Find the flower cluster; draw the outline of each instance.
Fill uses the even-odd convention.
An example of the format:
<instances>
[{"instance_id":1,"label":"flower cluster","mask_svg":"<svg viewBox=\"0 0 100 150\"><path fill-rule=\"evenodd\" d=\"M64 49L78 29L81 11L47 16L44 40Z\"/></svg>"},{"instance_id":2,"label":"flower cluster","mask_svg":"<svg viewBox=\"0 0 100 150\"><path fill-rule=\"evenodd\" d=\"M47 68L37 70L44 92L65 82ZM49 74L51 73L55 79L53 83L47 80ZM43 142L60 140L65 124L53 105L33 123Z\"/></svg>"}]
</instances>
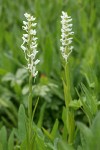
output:
<instances>
[{"instance_id":1,"label":"flower cluster","mask_svg":"<svg viewBox=\"0 0 100 150\"><path fill-rule=\"evenodd\" d=\"M25 58L27 61L27 69L32 73L33 77L37 77L36 76L38 73L37 69L36 71L36 66L39 62L41 60L36 59L36 54L38 53L37 48L37 40L38 38L36 36L36 24L38 24L34 22L36 18L35 18L29 14L27 13L25 13L24 16L25 16L27 21L23 21L23 24L22 29L26 31L25 35L24 33L22 39L23 39L23 43L22 43L21 47L25 54Z\"/></svg>"},{"instance_id":2,"label":"flower cluster","mask_svg":"<svg viewBox=\"0 0 100 150\"><path fill-rule=\"evenodd\" d=\"M72 36L74 33L73 31L72 33L72 24L70 23L72 20L72 18L71 17L67 15L67 13L62 11L61 22L62 26L61 31L62 35L61 33L61 40L60 38L61 44L62 44L60 48L62 56L67 63L67 61L69 56L72 51L73 47L72 45L71 47L72 39L73 39Z\"/></svg>"}]
</instances>

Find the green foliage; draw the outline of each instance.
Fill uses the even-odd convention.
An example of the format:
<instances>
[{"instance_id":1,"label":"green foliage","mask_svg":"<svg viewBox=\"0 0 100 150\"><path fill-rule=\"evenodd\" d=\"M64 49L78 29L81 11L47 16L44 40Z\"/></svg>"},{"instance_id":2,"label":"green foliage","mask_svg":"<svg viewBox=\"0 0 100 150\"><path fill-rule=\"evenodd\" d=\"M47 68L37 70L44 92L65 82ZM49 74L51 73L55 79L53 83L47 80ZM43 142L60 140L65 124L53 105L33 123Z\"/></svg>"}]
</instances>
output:
<instances>
[{"instance_id":1,"label":"green foliage","mask_svg":"<svg viewBox=\"0 0 100 150\"><path fill-rule=\"evenodd\" d=\"M5 127L3 126L0 131L0 150L14 150L14 132L13 129L10 135L8 140L7 137L7 131Z\"/></svg>"},{"instance_id":2,"label":"green foliage","mask_svg":"<svg viewBox=\"0 0 100 150\"><path fill-rule=\"evenodd\" d=\"M91 89L89 92L88 90L85 86L84 84L81 84L83 95L84 96L81 96L78 94L83 107L83 109L87 116L90 124L91 124L91 122L93 118L97 111L97 100L95 96L94 94L93 96Z\"/></svg>"},{"instance_id":3,"label":"green foliage","mask_svg":"<svg viewBox=\"0 0 100 150\"><path fill-rule=\"evenodd\" d=\"M14 148L14 132L13 129L9 137L8 142L8 150L13 150Z\"/></svg>"},{"instance_id":4,"label":"green foliage","mask_svg":"<svg viewBox=\"0 0 100 150\"><path fill-rule=\"evenodd\" d=\"M27 118L26 117L25 110L23 105L21 105L19 109L18 116L18 138L21 143L25 138L26 136L26 120Z\"/></svg>"},{"instance_id":5,"label":"green foliage","mask_svg":"<svg viewBox=\"0 0 100 150\"><path fill-rule=\"evenodd\" d=\"M60 141L58 145L58 150L74 150L74 148L70 145L69 145L62 141Z\"/></svg>"},{"instance_id":6,"label":"green foliage","mask_svg":"<svg viewBox=\"0 0 100 150\"><path fill-rule=\"evenodd\" d=\"M85 125L82 123L77 122L79 123L77 123L79 130L80 128L81 134L81 139L82 145L81 149L91 150L95 150L93 149L98 150L99 150L100 146L100 141L99 143L100 135L100 129L99 131L100 123L100 112L98 112L92 123L91 127L89 128Z\"/></svg>"},{"instance_id":7,"label":"green foliage","mask_svg":"<svg viewBox=\"0 0 100 150\"><path fill-rule=\"evenodd\" d=\"M3 149L4 150L8 149L7 148L7 131L5 127L2 127L0 131L0 141L2 145Z\"/></svg>"}]
</instances>

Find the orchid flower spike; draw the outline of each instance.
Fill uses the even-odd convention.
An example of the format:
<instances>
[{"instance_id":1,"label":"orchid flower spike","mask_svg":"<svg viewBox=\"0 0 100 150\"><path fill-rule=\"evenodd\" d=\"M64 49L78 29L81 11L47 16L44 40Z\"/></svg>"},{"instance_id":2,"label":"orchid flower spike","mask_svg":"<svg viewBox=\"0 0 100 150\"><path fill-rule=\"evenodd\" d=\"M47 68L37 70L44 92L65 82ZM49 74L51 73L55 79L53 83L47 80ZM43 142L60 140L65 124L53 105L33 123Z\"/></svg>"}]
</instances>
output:
<instances>
[{"instance_id":1,"label":"orchid flower spike","mask_svg":"<svg viewBox=\"0 0 100 150\"><path fill-rule=\"evenodd\" d=\"M61 45L60 49L62 56L66 63L68 62L68 58L72 51L73 47L71 44L72 42L73 37L71 36L75 33L73 32L72 31L72 25L74 24L71 24L72 18L69 16L68 16L67 12L62 11L61 20L61 26L62 24L61 33L61 37L60 42L61 40Z\"/></svg>"},{"instance_id":2,"label":"orchid flower spike","mask_svg":"<svg viewBox=\"0 0 100 150\"><path fill-rule=\"evenodd\" d=\"M24 15L27 21L23 21L23 24L22 29L25 30L26 33L22 35L23 42L21 46L21 47L25 54L25 58L27 61L27 69L30 70L28 71L32 73L33 77L36 77L38 73L38 71L36 69L36 65L41 61L37 59L36 58L36 54L38 53L37 48L37 40L38 38L36 36L36 28L35 30L37 23L35 23L35 19L37 18L35 18L29 14L27 13L24 14Z\"/></svg>"}]
</instances>

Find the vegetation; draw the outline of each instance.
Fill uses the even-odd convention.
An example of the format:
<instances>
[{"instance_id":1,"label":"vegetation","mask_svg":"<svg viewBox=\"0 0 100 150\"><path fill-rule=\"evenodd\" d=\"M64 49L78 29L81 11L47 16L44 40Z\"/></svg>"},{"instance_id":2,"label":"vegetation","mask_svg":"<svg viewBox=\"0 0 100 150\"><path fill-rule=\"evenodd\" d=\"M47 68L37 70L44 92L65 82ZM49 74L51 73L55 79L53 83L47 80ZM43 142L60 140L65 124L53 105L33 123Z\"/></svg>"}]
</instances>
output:
<instances>
[{"instance_id":1,"label":"vegetation","mask_svg":"<svg viewBox=\"0 0 100 150\"><path fill-rule=\"evenodd\" d=\"M100 4L99 0L57 0L31 0L25 1L27 0L16 1L0 0L0 73L0 150L99 150L100 144L99 140L100 138L100 111L99 113L100 105L100 86L99 84L100 80L99 76L100 72L100 49L99 45L100 41L99 37L100 33L100 25L99 21L100 13ZM29 88L29 74L25 67L27 63L25 59L24 54L21 48L23 31L22 28L22 23L25 19L23 15L27 12L38 18L36 20L37 24L38 50L37 59L41 60L37 66L38 74L35 80L32 80L32 106L33 114L29 117L28 96L30 91ZM67 65L62 61L60 48L61 44L60 40L61 36L61 20L60 16L62 11L67 12L72 19L74 35L73 44L74 48L68 59Z\"/></svg>"}]
</instances>

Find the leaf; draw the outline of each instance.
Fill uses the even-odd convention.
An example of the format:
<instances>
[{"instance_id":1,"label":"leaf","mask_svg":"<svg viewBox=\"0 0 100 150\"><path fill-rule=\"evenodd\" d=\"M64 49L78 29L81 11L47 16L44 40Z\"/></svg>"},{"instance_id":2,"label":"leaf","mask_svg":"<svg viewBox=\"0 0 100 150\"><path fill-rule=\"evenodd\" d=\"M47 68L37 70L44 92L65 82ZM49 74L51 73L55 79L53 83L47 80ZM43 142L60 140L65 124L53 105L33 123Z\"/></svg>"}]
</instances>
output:
<instances>
[{"instance_id":1,"label":"leaf","mask_svg":"<svg viewBox=\"0 0 100 150\"><path fill-rule=\"evenodd\" d=\"M5 100L1 98L0 99L0 106L6 107L10 107L9 106Z\"/></svg>"},{"instance_id":2,"label":"leaf","mask_svg":"<svg viewBox=\"0 0 100 150\"><path fill-rule=\"evenodd\" d=\"M26 139L21 143L20 150L27 150L27 143Z\"/></svg>"},{"instance_id":3,"label":"leaf","mask_svg":"<svg viewBox=\"0 0 100 150\"><path fill-rule=\"evenodd\" d=\"M77 125L81 132L83 136L82 138L81 136L81 140L83 138L84 139L83 142L85 143L81 143L86 147L83 147L87 150L91 149L92 150L93 144L92 146L93 136L91 129L90 130L87 126L86 128L86 125L82 124L84 123L77 122Z\"/></svg>"},{"instance_id":4,"label":"leaf","mask_svg":"<svg viewBox=\"0 0 100 150\"><path fill-rule=\"evenodd\" d=\"M8 72L4 69L2 68L0 68L0 69L0 75L6 75L4 74Z\"/></svg>"},{"instance_id":5,"label":"leaf","mask_svg":"<svg viewBox=\"0 0 100 150\"><path fill-rule=\"evenodd\" d=\"M94 119L92 124L90 128L89 128L85 125L83 123L79 123L78 121L77 125L80 130L81 134L81 136L82 148L79 149L91 150L95 150L93 149L98 150L99 150L100 146L100 111L99 111Z\"/></svg>"},{"instance_id":6,"label":"leaf","mask_svg":"<svg viewBox=\"0 0 100 150\"><path fill-rule=\"evenodd\" d=\"M0 144L0 150L3 150L3 147L1 143Z\"/></svg>"},{"instance_id":7,"label":"leaf","mask_svg":"<svg viewBox=\"0 0 100 150\"><path fill-rule=\"evenodd\" d=\"M0 141L2 145L3 149L3 150L7 150L7 131L5 127L3 126L0 131Z\"/></svg>"},{"instance_id":8,"label":"leaf","mask_svg":"<svg viewBox=\"0 0 100 150\"><path fill-rule=\"evenodd\" d=\"M14 132L13 129L8 140L8 150L14 150Z\"/></svg>"},{"instance_id":9,"label":"leaf","mask_svg":"<svg viewBox=\"0 0 100 150\"><path fill-rule=\"evenodd\" d=\"M74 108L72 109L76 110L80 108L81 108L82 104L83 103L79 100L74 100L69 103L69 107Z\"/></svg>"},{"instance_id":10,"label":"leaf","mask_svg":"<svg viewBox=\"0 0 100 150\"><path fill-rule=\"evenodd\" d=\"M84 149L80 146L78 146L77 150L82 150Z\"/></svg>"},{"instance_id":11,"label":"leaf","mask_svg":"<svg viewBox=\"0 0 100 150\"><path fill-rule=\"evenodd\" d=\"M38 149L39 150L47 150L47 148L45 144L45 142L42 138L37 135L35 141L36 139L36 146L37 144L36 148L37 146L36 150Z\"/></svg>"},{"instance_id":12,"label":"leaf","mask_svg":"<svg viewBox=\"0 0 100 150\"><path fill-rule=\"evenodd\" d=\"M38 97L37 100L35 104L35 106L32 113L32 121L34 118L34 116L38 105L39 99Z\"/></svg>"},{"instance_id":13,"label":"leaf","mask_svg":"<svg viewBox=\"0 0 100 150\"><path fill-rule=\"evenodd\" d=\"M11 73L7 73L2 79L3 83L5 80L6 82L9 81L15 80L15 78L13 74Z\"/></svg>"},{"instance_id":14,"label":"leaf","mask_svg":"<svg viewBox=\"0 0 100 150\"><path fill-rule=\"evenodd\" d=\"M90 92L88 90L85 86L86 85L82 84L81 85L86 97L86 102L89 107L90 110L93 116L97 111L97 103L96 99L94 99Z\"/></svg>"},{"instance_id":15,"label":"leaf","mask_svg":"<svg viewBox=\"0 0 100 150\"><path fill-rule=\"evenodd\" d=\"M51 135L53 139L54 140L56 136L58 129L58 125L59 123L57 118L56 120L52 130Z\"/></svg>"},{"instance_id":16,"label":"leaf","mask_svg":"<svg viewBox=\"0 0 100 150\"><path fill-rule=\"evenodd\" d=\"M19 109L18 116L18 137L20 142L21 142L25 139L26 135L26 118L25 109L23 105L21 104Z\"/></svg>"},{"instance_id":17,"label":"leaf","mask_svg":"<svg viewBox=\"0 0 100 150\"><path fill-rule=\"evenodd\" d=\"M45 135L52 141L53 139L51 135L46 129L42 128Z\"/></svg>"},{"instance_id":18,"label":"leaf","mask_svg":"<svg viewBox=\"0 0 100 150\"><path fill-rule=\"evenodd\" d=\"M44 114L46 106L47 103L45 102L41 107L39 118L37 126L40 128L42 127L42 125Z\"/></svg>"},{"instance_id":19,"label":"leaf","mask_svg":"<svg viewBox=\"0 0 100 150\"><path fill-rule=\"evenodd\" d=\"M77 90L76 88L76 90L78 95L81 102L82 102L82 107L83 105L84 112L86 115L89 121L90 124L92 119L92 114L88 106L85 101L87 100L84 100L84 99L79 93Z\"/></svg>"},{"instance_id":20,"label":"leaf","mask_svg":"<svg viewBox=\"0 0 100 150\"><path fill-rule=\"evenodd\" d=\"M9 111L9 109L5 109L5 111L9 118L13 123L16 127L16 119L13 113L14 112Z\"/></svg>"},{"instance_id":21,"label":"leaf","mask_svg":"<svg viewBox=\"0 0 100 150\"><path fill-rule=\"evenodd\" d=\"M74 150L74 148L73 147L69 145L65 142L61 140L60 140L58 144L58 150Z\"/></svg>"},{"instance_id":22,"label":"leaf","mask_svg":"<svg viewBox=\"0 0 100 150\"><path fill-rule=\"evenodd\" d=\"M93 142L94 148L95 150L99 150L100 146L100 111L99 111L94 119L92 124L91 129L93 133ZM91 140L91 142L92 142L92 141Z\"/></svg>"},{"instance_id":23,"label":"leaf","mask_svg":"<svg viewBox=\"0 0 100 150\"><path fill-rule=\"evenodd\" d=\"M66 140L68 135L67 126L67 112L65 107L63 107L62 118L62 120L64 124L63 131L62 132L62 136L63 140L67 141Z\"/></svg>"}]
</instances>

